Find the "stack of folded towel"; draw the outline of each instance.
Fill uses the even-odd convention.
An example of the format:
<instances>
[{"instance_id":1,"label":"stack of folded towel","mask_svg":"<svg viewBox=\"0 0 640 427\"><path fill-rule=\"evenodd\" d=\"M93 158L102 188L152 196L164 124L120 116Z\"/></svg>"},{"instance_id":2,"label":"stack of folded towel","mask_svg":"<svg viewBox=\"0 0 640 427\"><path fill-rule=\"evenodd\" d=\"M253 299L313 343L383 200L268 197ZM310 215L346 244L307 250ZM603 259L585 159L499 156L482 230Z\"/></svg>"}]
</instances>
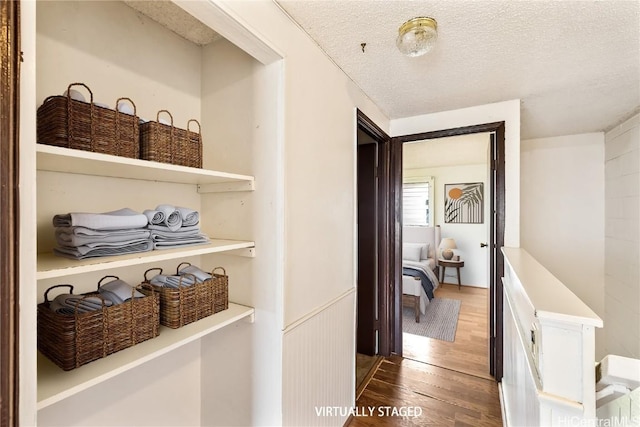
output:
<instances>
[{"instance_id":1,"label":"stack of folded towel","mask_svg":"<svg viewBox=\"0 0 640 427\"><path fill-rule=\"evenodd\" d=\"M130 209L125 208L116 211L103 213L72 213L55 215L53 219L57 246L54 250L55 254L69 258L78 259L143 252L153 250L153 243L150 230L146 228L148 220L146 216Z\"/></svg>"},{"instance_id":2,"label":"stack of folded towel","mask_svg":"<svg viewBox=\"0 0 640 427\"><path fill-rule=\"evenodd\" d=\"M199 225L199 212L188 208L178 207L166 204L161 204L154 209L145 210L143 213L146 217L148 221L148 228L150 231L154 249L163 249L193 245L204 244L209 242L209 238L201 232Z\"/></svg>"},{"instance_id":3,"label":"stack of folded towel","mask_svg":"<svg viewBox=\"0 0 640 427\"><path fill-rule=\"evenodd\" d=\"M178 275L170 276L159 274L153 277L149 282L150 284L167 288L178 288L191 286L198 283L201 283L212 278L212 275L193 265L190 265L178 271Z\"/></svg>"},{"instance_id":4,"label":"stack of folded towel","mask_svg":"<svg viewBox=\"0 0 640 427\"><path fill-rule=\"evenodd\" d=\"M127 283L119 279L117 279L99 287L100 296L86 296L71 294L60 294L50 302L49 308L53 311L59 314L69 315L80 314L101 309L104 307L110 307L128 301L132 298L141 298L145 296Z\"/></svg>"}]
</instances>

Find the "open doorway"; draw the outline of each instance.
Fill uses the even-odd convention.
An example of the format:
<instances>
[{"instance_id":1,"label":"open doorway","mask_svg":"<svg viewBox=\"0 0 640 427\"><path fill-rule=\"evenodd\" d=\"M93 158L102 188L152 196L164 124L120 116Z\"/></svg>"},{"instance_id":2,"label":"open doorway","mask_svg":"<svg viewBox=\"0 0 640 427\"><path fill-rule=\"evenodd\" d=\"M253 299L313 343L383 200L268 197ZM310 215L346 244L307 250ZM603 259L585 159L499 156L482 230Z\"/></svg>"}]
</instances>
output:
<instances>
[{"instance_id":1,"label":"open doorway","mask_svg":"<svg viewBox=\"0 0 640 427\"><path fill-rule=\"evenodd\" d=\"M402 314L402 226L402 173L403 165L402 152L404 143L427 140L434 140L439 138L482 133L490 133L490 137L487 186L485 200L490 204L488 218L489 229L487 247L489 260L488 321L488 342L489 374L499 382L502 378L503 348L502 334L503 292L501 279L504 273L504 260L501 249L504 245L505 209L505 122L494 122L444 130L394 137L391 146L391 161L390 174L392 182L391 191L396 208L390 210L395 215L391 228L391 241L395 244L389 259L394 265L392 269L395 275L390 287L391 298L394 303L392 337L393 351L398 354L403 353Z\"/></svg>"},{"instance_id":2,"label":"open doorway","mask_svg":"<svg viewBox=\"0 0 640 427\"><path fill-rule=\"evenodd\" d=\"M489 338L488 315L489 261L490 203L486 200L490 178L490 149L492 132L469 134L403 143L402 195L402 243L403 357L489 379ZM432 273L426 282L417 273Z\"/></svg>"},{"instance_id":3,"label":"open doorway","mask_svg":"<svg viewBox=\"0 0 640 427\"><path fill-rule=\"evenodd\" d=\"M403 309L402 292L403 269L402 264L402 163L402 145L409 142L480 133L490 133L490 140L487 185L485 199L489 206L488 217L483 219L489 224L489 234L486 242L489 260L488 307L487 341L489 364L489 374L499 382L502 377L502 297L503 293L501 279L504 269L504 261L500 248L504 245L505 201L504 187L505 179L504 161L505 157L505 122L496 122L390 138L358 110L358 127L378 142L376 174L377 179L376 202L376 246L377 284L374 293L376 297L374 326L377 355L403 355L402 313ZM360 337L363 323L361 301L358 301L357 336ZM365 291L359 283L358 295Z\"/></svg>"}]
</instances>

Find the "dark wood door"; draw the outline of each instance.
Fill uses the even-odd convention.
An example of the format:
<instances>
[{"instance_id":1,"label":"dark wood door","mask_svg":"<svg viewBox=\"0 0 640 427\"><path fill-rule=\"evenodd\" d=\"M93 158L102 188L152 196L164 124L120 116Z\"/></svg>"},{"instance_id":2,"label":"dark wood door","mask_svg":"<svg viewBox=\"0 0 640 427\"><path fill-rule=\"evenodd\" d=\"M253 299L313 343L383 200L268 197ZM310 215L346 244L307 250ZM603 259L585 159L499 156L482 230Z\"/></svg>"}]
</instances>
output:
<instances>
[{"instance_id":1,"label":"dark wood door","mask_svg":"<svg viewBox=\"0 0 640 427\"><path fill-rule=\"evenodd\" d=\"M490 373L499 382L502 378L503 354L503 296L502 277L504 273L504 259L501 249L504 245L505 209L505 172L504 141L504 123L491 134L491 155L490 192L489 203L491 203L490 222L490 240L489 244L490 254L489 259L490 271L489 308L489 335L490 339L489 346Z\"/></svg>"},{"instance_id":2,"label":"dark wood door","mask_svg":"<svg viewBox=\"0 0 640 427\"><path fill-rule=\"evenodd\" d=\"M357 220L358 246L357 301L357 352L368 355L375 355L377 351L376 335L377 313L378 270L377 231L378 227L377 210L377 185L376 180L377 158L377 143L368 143L358 146L357 153L357 170L358 206Z\"/></svg>"}]
</instances>

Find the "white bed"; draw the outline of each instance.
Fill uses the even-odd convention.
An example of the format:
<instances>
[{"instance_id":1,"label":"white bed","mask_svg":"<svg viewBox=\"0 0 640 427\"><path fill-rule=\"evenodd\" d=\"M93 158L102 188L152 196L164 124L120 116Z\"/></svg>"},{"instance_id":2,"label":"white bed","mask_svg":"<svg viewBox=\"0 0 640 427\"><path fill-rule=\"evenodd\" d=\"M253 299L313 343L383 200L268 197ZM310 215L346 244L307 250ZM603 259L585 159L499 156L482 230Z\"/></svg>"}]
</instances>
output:
<instances>
[{"instance_id":1,"label":"white bed","mask_svg":"<svg viewBox=\"0 0 640 427\"><path fill-rule=\"evenodd\" d=\"M437 275L434 271L436 268L436 253L440 240L440 227L427 227L405 226L403 229L403 267L410 267L422 269L431 280L434 286L434 291L439 285ZM416 322L419 322L419 313L425 314L426 308L429 303L429 299L422 285L420 280L412 276L403 275L402 285L403 287L403 295L411 297L415 301L419 301L416 305Z\"/></svg>"}]
</instances>

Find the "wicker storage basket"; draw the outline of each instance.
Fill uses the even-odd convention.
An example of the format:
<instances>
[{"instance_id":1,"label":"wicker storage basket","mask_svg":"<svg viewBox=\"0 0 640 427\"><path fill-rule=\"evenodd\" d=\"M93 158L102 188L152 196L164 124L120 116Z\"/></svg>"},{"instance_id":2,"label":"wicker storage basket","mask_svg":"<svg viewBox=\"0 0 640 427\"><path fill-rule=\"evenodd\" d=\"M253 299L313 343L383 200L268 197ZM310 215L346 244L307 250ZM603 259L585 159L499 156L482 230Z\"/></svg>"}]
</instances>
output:
<instances>
[{"instance_id":1,"label":"wicker storage basket","mask_svg":"<svg viewBox=\"0 0 640 427\"><path fill-rule=\"evenodd\" d=\"M116 110L102 107L93 104L93 95L90 89L84 83L72 83L68 87L66 96L49 96L37 110L37 139L39 143L132 158L139 158L140 150L139 125L139 119L136 115L136 106L130 98L119 98L116 102ZM73 86L82 86L90 93L90 103L80 101L72 99L70 95ZM133 105L133 115L116 111L120 101L128 101Z\"/></svg>"},{"instance_id":2,"label":"wicker storage basket","mask_svg":"<svg viewBox=\"0 0 640 427\"><path fill-rule=\"evenodd\" d=\"M187 130L173 127L173 117L168 110L160 110L157 114L157 121L150 121L140 125L140 130L141 158L146 160L198 168L202 168L202 152L201 129L199 122L194 119L189 120L187 124ZM160 123L160 113L165 113L171 118L171 125ZM198 125L198 131L194 132L189 129L192 122Z\"/></svg>"},{"instance_id":3,"label":"wicker storage basket","mask_svg":"<svg viewBox=\"0 0 640 427\"><path fill-rule=\"evenodd\" d=\"M37 317L37 341L39 351L65 371L73 369L159 335L159 295L148 288L145 292L145 297L131 299L130 301L93 311L71 315L59 314L49 308L50 301L48 295L52 289L68 286L73 294L73 285L63 284L50 287L44 294L45 299L43 303L38 304ZM101 297L99 293L93 292L80 295L84 297L93 296Z\"/></svg>"},{"instance_id":4,"label":"wicker storage basket","mask_svg":"<svg viewBox=\"0 0 640 427\"><path fill-rule=\"evenodd\" d=\"M150 271L157 270L162 275L162 268L152 268L146 271L144 275L146 286L140 291L144 293L153 290L160 294L160 323L171 328L178 328L224 310L228 309L228 277L223 267L217 267L211 272L212 278L201 283L176 289L163 287L150 284L147 275ZM177 267L178 272L182 265L187 263L182 263ZM215 273L221 269L222 274Z\"/></svg>"}]
</instances>

